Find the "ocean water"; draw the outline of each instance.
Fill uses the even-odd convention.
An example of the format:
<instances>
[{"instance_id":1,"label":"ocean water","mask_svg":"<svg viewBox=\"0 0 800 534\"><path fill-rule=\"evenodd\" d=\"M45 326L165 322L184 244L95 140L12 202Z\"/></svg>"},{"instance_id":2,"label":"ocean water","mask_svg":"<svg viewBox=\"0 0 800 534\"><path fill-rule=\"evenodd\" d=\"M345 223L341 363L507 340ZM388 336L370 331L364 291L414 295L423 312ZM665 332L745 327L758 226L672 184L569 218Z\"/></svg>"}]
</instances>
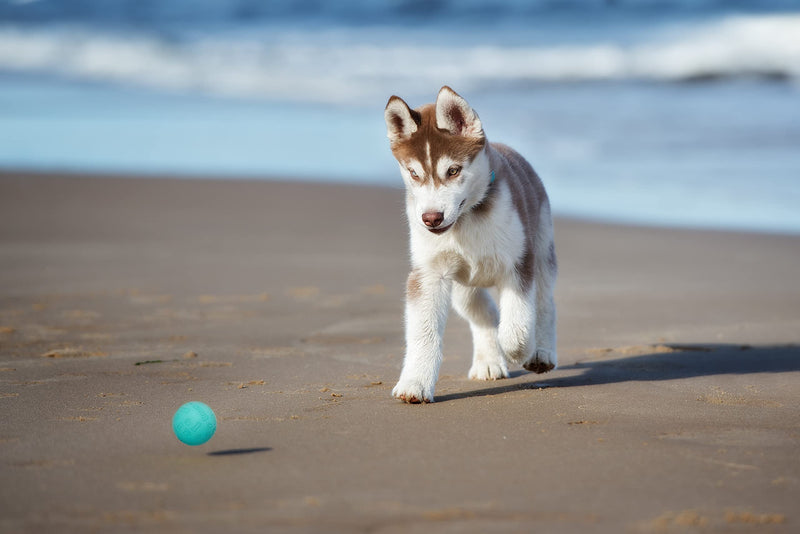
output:
<instances>
[{"instance_id":1,"label":"ocean water","mask_svg":"<svg viewBox=\"0 0 800 534\"><path fill-rule=\"evenodd\" d=\"M398 94L414 107L431 101L445 83L464 95L480 114L490 140L508 143L525 154L545 181L556 213L594 219L647 224L800 233L800 1L725 2L712 0L523 1L511 0L414 1L406 0L281 1L235 0L0 0L0 168L325 180L402 186L386 140L382 112L389 95Z\"/></svg>"}]
</instances>

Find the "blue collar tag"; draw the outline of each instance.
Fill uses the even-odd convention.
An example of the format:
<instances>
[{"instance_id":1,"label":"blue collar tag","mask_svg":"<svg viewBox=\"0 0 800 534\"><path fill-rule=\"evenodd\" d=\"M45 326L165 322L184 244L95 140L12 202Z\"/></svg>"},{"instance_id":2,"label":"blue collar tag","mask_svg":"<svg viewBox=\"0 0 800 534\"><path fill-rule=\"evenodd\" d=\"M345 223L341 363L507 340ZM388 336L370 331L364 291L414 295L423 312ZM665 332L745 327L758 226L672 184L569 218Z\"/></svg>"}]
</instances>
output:
<instances>
[{"instance_id":1,"label":"blue collar tag","mask_svg":"<svg viewBox=\"0 0 800 534\"><path fill-rule=\"evenodd\" d=\"M493 171L491 171L491 175L490 184L491 184L495 182L495 172Z\"/></svg>"}]
</instances>

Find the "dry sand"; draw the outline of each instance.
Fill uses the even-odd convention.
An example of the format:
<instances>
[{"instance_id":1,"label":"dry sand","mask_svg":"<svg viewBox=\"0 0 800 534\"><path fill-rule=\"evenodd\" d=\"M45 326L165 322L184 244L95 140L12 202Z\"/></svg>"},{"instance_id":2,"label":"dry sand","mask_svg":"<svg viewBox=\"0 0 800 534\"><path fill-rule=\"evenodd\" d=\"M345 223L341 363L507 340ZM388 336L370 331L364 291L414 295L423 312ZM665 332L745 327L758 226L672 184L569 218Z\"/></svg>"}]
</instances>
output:
<instances>
[{"instance_id":1,"label":"dry sand","mask_svg":"<svg viewBox=\"0 0 800 534\"><path fill-rule=\"evenodd\" d=\"M390 398L403 356L402 299L408 260L402 190L285 183L6 175L0 185L0 532L410 532L796 532L800 531L800 237L636 228L557 219L556 235L561 271L558 287L560 369L542 376L516 370L511 379L489 383L466 380L471 352L467 324L452 316L445 339L445 357L435 404L410 406ZM214 407L220 424L211 442L193 449L178 442L169 425L177 406L198 399Z\"/></svg>"}]
</instances>

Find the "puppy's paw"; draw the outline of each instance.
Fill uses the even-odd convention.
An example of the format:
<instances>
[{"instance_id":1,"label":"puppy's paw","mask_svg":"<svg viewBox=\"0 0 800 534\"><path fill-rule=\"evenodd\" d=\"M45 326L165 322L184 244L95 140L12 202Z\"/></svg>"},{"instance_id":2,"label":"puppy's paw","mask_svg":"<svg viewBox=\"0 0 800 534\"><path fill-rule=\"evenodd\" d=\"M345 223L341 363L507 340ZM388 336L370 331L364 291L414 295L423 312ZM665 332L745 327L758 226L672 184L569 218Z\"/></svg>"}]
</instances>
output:
<instances>
[{"instance_id":1,"label":"puppy's paw","mask_svg":"<svg viewBox=\"0 0 800 534\"><path fill-rule=\"evenodd\" d=\"M468 374L469 379L476 380L495 380L509 377L508 369L503 361L496 362L476 361L471 367Z\"/></svg>"},{"instance_id":2,"label":"puppy's paw","mask_svg":"<svg viewBox=\"0 0 800 534\"><path fill-rule=\"evenodd\" d=\"M429 403L434 402L433 393L433 387L427 388L420 382L412 380L407 380L401 379L397 384L392 391L392 395L396 398L410 404Z\"/></svg>"},{"instance_id":3,"label":"puppy's paw","mask_svg":"<svg viewBox=\"0 0 800 534\"><path fill-rule=\"evenodd\" d=\"M534 354L531 359L530 359L522 365L527 370L539 374L548 372L554 369L557 364L557 355L553 352L541 350L537 350Z\"/></svg>"}]
</instances>

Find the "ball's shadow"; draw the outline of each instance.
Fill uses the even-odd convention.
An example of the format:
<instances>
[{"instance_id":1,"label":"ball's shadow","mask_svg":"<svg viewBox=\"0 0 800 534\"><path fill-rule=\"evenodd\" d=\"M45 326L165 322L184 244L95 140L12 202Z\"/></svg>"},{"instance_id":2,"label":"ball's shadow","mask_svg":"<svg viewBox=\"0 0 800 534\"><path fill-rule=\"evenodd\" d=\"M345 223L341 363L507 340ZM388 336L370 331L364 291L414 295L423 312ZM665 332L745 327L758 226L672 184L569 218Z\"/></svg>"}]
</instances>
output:
<instances>
[{"instance_id":1,"label":"ball's shadow","mask_svg":"<svg viewBox=\"0 0 800 534\"><path fill-rule=\"evenodd\" d=\"M231 456L251 454L270 451L273 449L270 447L259 447L255 448L250 448L230 449L224 450L214 451L207 453L210 456Z\"/></svg>"}]
</instances>

